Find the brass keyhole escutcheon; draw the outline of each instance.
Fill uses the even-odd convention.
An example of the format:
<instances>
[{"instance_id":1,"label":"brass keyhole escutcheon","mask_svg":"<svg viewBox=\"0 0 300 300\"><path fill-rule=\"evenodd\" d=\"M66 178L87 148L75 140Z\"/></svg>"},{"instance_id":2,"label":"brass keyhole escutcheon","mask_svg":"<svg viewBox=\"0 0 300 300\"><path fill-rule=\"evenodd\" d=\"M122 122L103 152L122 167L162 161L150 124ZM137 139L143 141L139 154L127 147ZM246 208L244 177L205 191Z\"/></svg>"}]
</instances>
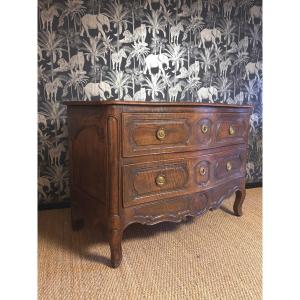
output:
<instances>
[{"instance_id":1,"label":"brass keyhole escutcheon","mask_svg":"<svg viewBox=\"0 0 300 300\"><path fill-rule=\"evenodd\" d=\"M164 128L161 128L157 130L156 135L157 139L161 140L165 139L166 136L166 132Z\"/></svg>"},{"instance_id":2,"label":"brass keyhole escutcheon","mask_svg":"<svg viewBox=\"0 0 300 300\"><path fill-rule=\"evenodd\" d=\"M207 133L209 128L208 125L204 124L202 124L201 129L201 130L205 135Z\"/></svg>"},{"instance_id":3,"label":"brass keyhole escutcheon","mask_svg":"<svg viewBox=\"0 0 300 300\"><path fill-rule=\"evenodd\" d=\"M162 175L160 175L156 177L155 181L158 186L163 186L166 182L166 180L164 176Z\"/></svg>"},{"instance_id":4,"label":"brass keyhole escutcheon","mask_svg":"<svg viewBox=\"0 0 300 300\"><path fill-rule=\"evenodd\" d=\"M226 168L228 172L231 171L232 167L232 166L231 162L227 162L226 167Z\"/></svg>"},{"instance_id":5,"label":"brass keyhole escutcheon","mask_svg":"<svg viewBox=\"0 0 300 300\"><path fill-rule=\"evenodd\" d=\"M200 171L199 171L201 176L204 176L206 173L206 169L204 167L200 167Z\"/></svg>"},{"instance_id":6,"label":"brass keyhole escutcheon","mask_svg":"<svg viewBox=\"0 0 300 300\"><path fill-rule=\"evenodd\" d=\"M229 133L230 135L234 135L235 134L235 130L232 125L231 127L230 125L229 129Z\"/></svg>"}]
</instances>

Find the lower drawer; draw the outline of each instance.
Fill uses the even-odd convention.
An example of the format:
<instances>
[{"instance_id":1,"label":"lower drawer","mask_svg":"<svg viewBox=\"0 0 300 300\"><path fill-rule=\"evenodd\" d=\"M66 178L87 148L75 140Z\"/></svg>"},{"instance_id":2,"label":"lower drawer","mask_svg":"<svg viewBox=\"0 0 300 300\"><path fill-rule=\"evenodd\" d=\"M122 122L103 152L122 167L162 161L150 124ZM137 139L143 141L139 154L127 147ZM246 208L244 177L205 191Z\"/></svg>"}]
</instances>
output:
<instances>
[{"instance_id":1,"label":"lower drawer","mask_svg":"<svg viewBox=\"0 0 300 300\"><path fill-rule=\"evenodd\" d=\"M193 192L198 192L214 185L233 178L245 176L246 152L246 148L238 148L235 150L224 150L221 152L210 154L191 156L190 158L170 160L165 160L141 163L127 165L123 166L122 174L123 186L123 206L127 207L172 197L181 196Z\"/></svg>"}]
</instances>

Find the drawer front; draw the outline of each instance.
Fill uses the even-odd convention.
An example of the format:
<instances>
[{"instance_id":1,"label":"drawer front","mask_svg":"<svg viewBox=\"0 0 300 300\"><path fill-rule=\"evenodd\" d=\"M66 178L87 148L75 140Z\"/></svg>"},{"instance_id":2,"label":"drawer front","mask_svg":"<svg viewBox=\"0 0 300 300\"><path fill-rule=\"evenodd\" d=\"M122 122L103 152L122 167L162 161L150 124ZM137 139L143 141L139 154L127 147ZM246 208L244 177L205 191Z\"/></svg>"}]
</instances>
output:
<instances>
[{"instance_id":1,"label":"drawer front","mask_svg":"<svg viewBox=\"0 0 300 300\"><path fill-rule=\"evenodd\" d=\"M187 115L188 114L174 113L152 113L148 114L132 113L123 113L123 156L132 156L144 154L149 154L165 152L173 152L183 148L190 144L192 135L191 128L191 124Z\"/></svg>"},{"instance_id":2,"label":"drawer front","mask_svg":"<svg viewBox=\"0 0 300 300\"><path fill-rule=\"evenodd\" d=\"M218 181L232 176L239 175L245 176L246 153L245 151L244 151L235 152L237 153L232 153L224 155L224 157L218 158L216 161L214 171L215 169L214 175L215 181Z\"/></svg>"},{"instance_id":3,"label":"drawer front","mask_svg":"<svg viewBox=\"0 0 300 300\"><path fill-rule=\"evenodd\" d=\"M247 135L249 123L249 118L248 114L222 114L217 117L215 128L215 143L218 145L226 145L238 143L247 143Z\"/></svg>"},{"instance_id":4,"label":"drawer front","mask_svg":"<svg viewBox=\"0 0 300 300\"><path fill-rule=\"evenodd\" d=\"M249 115L245 113L221 113L199 112L193 113L122 113L122 151L124 157L130 157L143 155L190 151L206 149L217 146L222 146L243 143L247 143L247 139L249 126Z\"/></svg>"},{"instance_id":5,"label":"drawer front","mask_svg":"<svg viewBox=\"0 0 300 300\"><path fill-rule=\"evenodd\" d=\"M214 153L202 155L192 155L183 159L158 161L133 164L123 166L123 203L124 207L132 206L187 194L192 192L196 193L220 183L239 177L245 177L246 151L245 146L239 146L234 149L227 149Z\"/></svg>"},{"instance_id":6,"label":"drawer front","mask_svg":"<svg viewBox=\"0 0 300 300\"><path fill-rule=\"evenodd\" d=\"M124 166L123 179L124 206L135 205L140 203L152 201L156 199L158 195L167 194L171 194L178 191L186 189L189 177L187 162L185 161L178 161L172 162L163 163L159 162L134 165Z\"/></svg>"}]
</instances>

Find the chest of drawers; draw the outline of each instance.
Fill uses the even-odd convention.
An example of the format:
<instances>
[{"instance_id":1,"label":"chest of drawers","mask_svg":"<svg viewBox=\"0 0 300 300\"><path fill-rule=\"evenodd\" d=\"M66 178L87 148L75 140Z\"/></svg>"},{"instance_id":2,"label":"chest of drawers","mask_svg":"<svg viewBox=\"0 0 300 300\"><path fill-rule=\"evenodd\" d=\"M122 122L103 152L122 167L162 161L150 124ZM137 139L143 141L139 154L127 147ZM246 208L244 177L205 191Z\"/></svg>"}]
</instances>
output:
<instances>
[{"instance_id":1,"label":"chest of drawers","mask_svg":"<svg viewBox=\"0 0 300 300\"><path fill-rule=\"evenodd\" d=\"M249 119L252 110L251 106L240 106L216 104L188 103L153 103L116 101L92 102L66 102L68 109L68 124L69 134L71 205L72 225L74 230L81 228L84 222L101 223L107 235L111 251L111 262L113 267L117 267L122 259L121 239L124 229L129 225L136 222L149 225L164 221L178 222L189 216L196 216L219 207L224 199L236 192L236 197L233 209L236 216L242 215L242 204L245 197L245 181Z\"/></svg>"}]
</instances>

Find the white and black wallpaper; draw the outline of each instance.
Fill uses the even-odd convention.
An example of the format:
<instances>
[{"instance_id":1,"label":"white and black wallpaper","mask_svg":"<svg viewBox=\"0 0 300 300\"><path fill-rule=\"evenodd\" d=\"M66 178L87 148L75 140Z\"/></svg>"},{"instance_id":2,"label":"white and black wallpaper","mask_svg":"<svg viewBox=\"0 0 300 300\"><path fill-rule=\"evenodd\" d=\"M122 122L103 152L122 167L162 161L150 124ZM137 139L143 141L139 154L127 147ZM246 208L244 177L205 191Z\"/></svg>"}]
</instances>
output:
<instances>
[{"instance_id":1,"label":"white and black wallpaper","mask_svg":"<svg viewBox=\"0 0 300 300\"><path fill-rule=\"evenodd\" d=\"M38 0L38 177L39 204L43 204L69 201L68 154L66 108L61 102L71 100L85 101L94 100L103 101L107 100L178 101L211 102L233 104L251 104L255 107L251 119L251 129L249 141L249 160L247 164L247 179L249 183L262 182L262 0L133 0L129 1L121 0Z\"/></svg>"}]
</instances>

